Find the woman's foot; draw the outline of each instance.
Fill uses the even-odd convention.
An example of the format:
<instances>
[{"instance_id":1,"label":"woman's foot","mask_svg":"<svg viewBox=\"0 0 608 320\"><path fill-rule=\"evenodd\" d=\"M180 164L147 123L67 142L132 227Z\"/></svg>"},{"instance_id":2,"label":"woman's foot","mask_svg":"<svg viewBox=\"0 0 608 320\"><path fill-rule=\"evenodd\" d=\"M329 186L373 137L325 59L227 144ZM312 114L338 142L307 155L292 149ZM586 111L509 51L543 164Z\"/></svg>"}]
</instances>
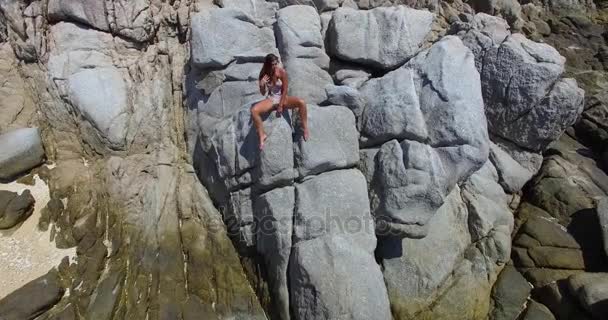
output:
<instances>
[{"instance_id":1,"label":"woman's foot","mask_svg":"<svg viewBox=\"0 0 608 320\"><path fill-rule=\"evenodd\" d=\"M265 141L267 138L267 134L263 133L259 135L259 149L262 150L264 146L265 142Z\"/></svg>"},{"instance_id":2,"label":"woman's foot","mask_svg":"<svg viewBox=\"0 0 608 320\"><path fill-rule=\"evenodd\" d=\"M305 141L307 141L309 137L309 133L308 128L304 128L303 131L303 136Z\"/></svg>"}]
</instances>

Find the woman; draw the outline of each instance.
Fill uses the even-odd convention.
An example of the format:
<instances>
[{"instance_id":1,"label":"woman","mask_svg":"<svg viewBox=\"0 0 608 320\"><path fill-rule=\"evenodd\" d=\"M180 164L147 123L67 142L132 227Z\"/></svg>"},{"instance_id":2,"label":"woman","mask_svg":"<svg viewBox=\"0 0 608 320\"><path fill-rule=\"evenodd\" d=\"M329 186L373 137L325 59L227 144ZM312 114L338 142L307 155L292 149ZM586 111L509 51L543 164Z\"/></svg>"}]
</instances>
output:
<instances>
[{"instance_id":1,"label":"woman","mask_svg":"<svg viewBox=\"0 0 608 320\"><path fill-rule=\"evenodd\" d=\"M303 131L304 139L308 140L307 114L306 103L300 98L287 95L288 89L288 80L286 71L279 66L278 57L273 54L268 54L265 58L264 63L259 75L259 89L262 95L266 95L267 97L253 106L251 110L253 121L259 137L259 149L263 149L267 136L264 130L262 119L262 115L270 111L276 106L277 116L281 116L284 108L294 108L298 109Z\"/></svg>"}]
</instances>

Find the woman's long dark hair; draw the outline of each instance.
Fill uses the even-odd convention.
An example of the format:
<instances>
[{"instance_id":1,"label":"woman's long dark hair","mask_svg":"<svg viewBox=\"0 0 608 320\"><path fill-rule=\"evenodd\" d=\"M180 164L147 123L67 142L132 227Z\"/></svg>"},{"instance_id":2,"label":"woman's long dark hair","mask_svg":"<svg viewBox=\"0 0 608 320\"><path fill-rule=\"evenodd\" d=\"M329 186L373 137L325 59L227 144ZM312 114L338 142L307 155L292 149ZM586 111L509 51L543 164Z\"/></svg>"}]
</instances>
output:
<instances>
[{"instance_id":1,"label":"woman's long dark hair","mask_svg":"<svg viewBox=\"0 0 608 320\"><path fill-rule=\"evenodd\" d=\"M269 54L265 56L264 63L259 75L259 79L261 82L261 80L264 75L268 75L270 79L271 77L272 79L272 73L271 75L272 67L272 62L277 61L278 63L278 57L273 54Z\"/></svg>"}]
</instances>

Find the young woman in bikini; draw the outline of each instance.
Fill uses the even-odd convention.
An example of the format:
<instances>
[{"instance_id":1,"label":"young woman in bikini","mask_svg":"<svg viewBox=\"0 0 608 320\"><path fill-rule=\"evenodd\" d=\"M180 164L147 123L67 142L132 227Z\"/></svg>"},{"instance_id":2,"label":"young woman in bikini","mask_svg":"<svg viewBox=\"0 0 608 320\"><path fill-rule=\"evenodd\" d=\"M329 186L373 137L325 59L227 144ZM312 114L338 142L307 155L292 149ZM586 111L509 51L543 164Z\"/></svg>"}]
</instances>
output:
<instances>
[{"instance_id":1,"label":"young woman in bikini","mask_svg":"<svg viewBox=\"0 0 608 320\"><path fill-rule=\"evenodd\" d=\"M251 110L252 118L259 137L259 145L260 151L263 147L267 136L264 130L262 119L262 115L276 108L277 116L281 116L284 108L298 109L298 111L302 127L304 139L307 140L309 135L307 124L307 110L306 105L303 99L296 97L287 95L288 89L288 79L286 71L280 67L278 57L273 54L268 54L265 58L264 63L259 75L259 89L262 95L266 96L265 99L255 104Z\"/></svg>"}]
</instances>

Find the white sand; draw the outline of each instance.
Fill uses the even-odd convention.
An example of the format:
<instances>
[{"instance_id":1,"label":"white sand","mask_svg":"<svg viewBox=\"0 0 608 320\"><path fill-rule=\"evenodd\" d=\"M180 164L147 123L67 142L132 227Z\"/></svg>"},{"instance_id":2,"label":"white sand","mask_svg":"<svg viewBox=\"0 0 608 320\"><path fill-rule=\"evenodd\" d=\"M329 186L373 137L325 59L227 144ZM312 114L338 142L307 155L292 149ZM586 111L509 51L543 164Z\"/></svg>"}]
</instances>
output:
<instances>
[{"instance_id":1,"label":"white sand","mask_svg":"<svg viewBox=\"0 0 608 320\"><path fill-rule=\"evenodd\" d=\"M45 274L52 268L57 266L65 256L75 257L75 248L65 249L58 249L50 239L50 230L42 233L37 227L41 215L41 211L46 205L50 199L48 187L36 174L34 187L14 182L7 184L0 184L0 190L5 190L22 193L25 189L29 189L36 201L34 211L30 217L20 225L8 230L0 230L0 299L32 280Z\"/></svg>"}]
</instances>

